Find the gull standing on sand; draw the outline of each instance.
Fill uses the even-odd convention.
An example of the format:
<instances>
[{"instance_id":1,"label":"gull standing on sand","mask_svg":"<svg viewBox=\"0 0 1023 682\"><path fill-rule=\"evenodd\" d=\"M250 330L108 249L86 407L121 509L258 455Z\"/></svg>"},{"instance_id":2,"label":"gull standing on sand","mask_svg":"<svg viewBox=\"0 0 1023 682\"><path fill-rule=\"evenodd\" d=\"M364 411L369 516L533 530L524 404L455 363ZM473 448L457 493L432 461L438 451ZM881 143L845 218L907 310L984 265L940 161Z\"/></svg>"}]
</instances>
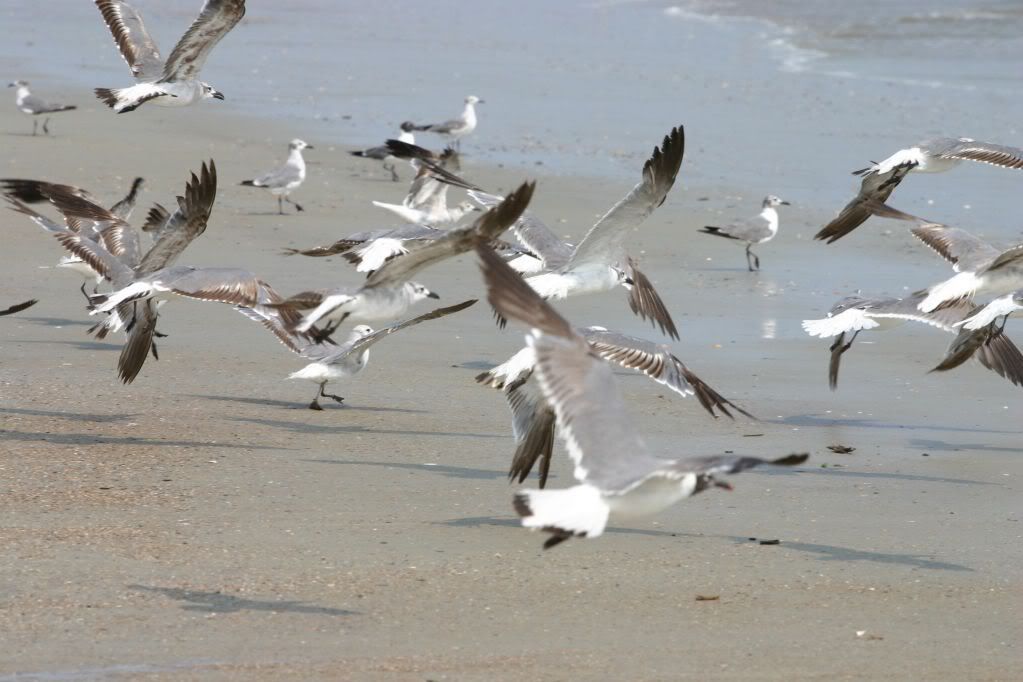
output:
<instances>
[{"instance_id":1,"label":"gull standing on sand","mask_svg":"<svg viewBox=\"0 0 1023 682\"><path fill-rule=\"evenodd\" d=\"M593 353L590 344L498 256L482 246L478 250L490 304L504 316L524 323L531 330L525 338L536 354L536 374L541 391L557 418L579 485L561 490L521 490L514 496L514 505L525 527L551 533L543 548L550 548L571 537L600 537L611 519L637 517L655 514L683 499L715 486L731 490L730 484L715 477L735 473L764 464L797 465L806 461L808 454L794 454L774 460L728 455L703 457L663 458L650 453L635 425L628 415L611 366Z\"/></svg>"},{"instance_id":2,"label":"gull standing on sand","mask_svg":"<svg viewBox=\"0 0 1023 682\"><path fill-rule=\"evenodd\" d=\"M776 237L779 226L777 207L783 205L790 205L790 201L785 201L774 195L769 195L762 200L762 211L756 216L748 220L732 223L725 227L706 226L700 230L704 233L745 242L748 268L750 272L760 269L759 257L751 251L751 245L765 243Z\"/></svg>"},{"instance_id":3,"label":"gull standing on sand","mask_svg":"<svg viewBox=\"0 0 1023 682\"><path fill-rule=\"evenodd\" d=\"M290 374L288 379L306 379L318 385L318 391L308 408L315 410L323 410L318 398L330 398L341 404L344 398L335 394L325 394L325 388L328 382L352 377L365 368L369 359L369 350L372 345L396 332L428 320L436 319L465 309L476 303L475 298L453 306L437 309L419 316L401 321L376 331L365 325L359 325L353 328L347 340L341 345L315 343L289 330L287 322L281 318L279 310L265 306L241 307L237 309L248 317L261 323L270 331L290 350L310 361L304 368Z\"/></svg>"},{"instance_id":4,"label":"gull standing on sand","mask_svg":"<svg viewBox=\"0 0 1023 682\"><path fill-rule=\"evenodd\" d=\"M304 211L303 207L289 198L290 192L299 187L306 177L306 166L302 153L304 149L315 148L302 140L295 138L289 144L289 154L284 164L254 179L242 181L239 185L266 188L278 198L279 214L284 215L282 200L294 205L297 211Z\"/></svg>"},{"instance_id":5,"label":"gull standing on sand","mask_svg":"<svg viewBox=\"0 0 1023 682\"><path fill-rule=\"evenodd\" d=\"M491 242L512 225L530 202L536 183L523 183L500 204L480 216L471 226L449 230L441 237L409 249L407 254L390 260L372 274L361 287L303 292L289 298L276 307L294 311L308 310L300 324L293 326L294 330L301 333L310 332L313 326L322 321L328 324L317 336L321 340L334 332L338 326L349 318L353 321L368 321L395 318L405 313L411 305L426 298L440 298L437 294L410 279L416 273L428 266L472 249L478 244Z\"/></svg>"},{"instance_id":6,"label":"gull standing on sand","mask_svg":"<svg viewBox=\"0 0 1023 682\"><path fill-rule=\"evenodd\" d=\"M957 327L975 311L975 307L964 300L930 313L921 312L917 307L924 294L916 294L906 298L849 296L836 303L825 318L803 321L802 326L809 335L820 338L837 337L829 348L830 355L828 379L831 390L837 389L841 358L862 331L886 331L900 326L907 321L919 322L949 333L957 333ZM1017 384L1023 381L1023 356L1009 338L992 330L982 334L974 334L968 342L961 334L951 345L950 354L959 357L957 350L970 345L973 351L982 350L978 358L982 365ZM955 365L939 366L940 370L950 369L967 360L968 356L959 358ZM851 333L852 337L846 342L846 335Z\"/></svg>"},{"instance_id":7,"label":"gull standing on sand","mask_svg":"<svg viewBox=\"0 0 1023 682\"><path fill-rule=\"evenodd\" d=\"M934 173L947 171L957 166L965 159L1011 169L1023 169L1023 149L982 142L967 138L936 138L899 151L880 162L852 173L863 178L859 194L842 211L838 217L823 228L814 237L818 240L826 240L830 244L854 230L872 215L905 220L921 220L915 217L892 208L884 203L908 172Z\"/></svg>"},{"instance_id":8,"label":"gull standing on sand","mask_svg":"<svg viewBox=\"0 0 1023 682\"><path fill-rule=\"evenodd\" d=\"M31 93L28 82L23 80L15 80L7 86L16 88L16 107L22 112L33 117L33 137L37 134L38 121L37 117L41 115L46 116L42 126L44 134L49 134L48 126L49 120L49 114L77 109L76 105L67 105L50 103Z\"/></svg>"},{"instance_id":9,"label":"gull standing on sand","mask_svg":"<svg viewBox=\"0 0 1023 682\"><path fill-rule=\"evenodd\" d=\"M395 168L395 158L391 153L386 144L362 150L348 152L353 156L361 158L367 158L381 161L383 168L391 173L392 181L396 182L400 179ZM415 130L415 124L411 122L407 121L400 124L400 133L397 139L402 142L409 144L415 144L415 138L412 131Z\"/></svg>"},{"instance_id":10,"label":"gull standing on sand","mask_svg":"<svg viewBox=\"0 0 1023 682\"><path fill-rule=\"evenodd\" d=\"M539 458L539 488L545 488L553 450L556 418L535 380L537 357L534 347L527 345L502 364L475 377L478 383L503 391L512 412L512 426L516 447L508 477L522 483ZM593 353L612 364L637 371L683 397L696 396L702 407L712 416L717 418L716 409L732 419L729 407L752 419L749 413L727 400L693 373L666 345L592 326L575 330L589 345Z\"/></svg>"},{"instance_id":11,"label":"gull standing on sand","mask_svg":"<svg viewBox=\"0 0 1023 682\"><path fill-rule=\"evenodd\" d=\"M440 123L419 125L414 126L414 130L436 133L445 137L451 141L456 148L460 148L460 139L470 134L477 128L477 117L475 109L475 104L486 103L475 95L468 95L464 101L464 108L460 117Z\"/></svg>"},{"instance_id":12,"label":"gull standing on sand","mask_svg":"<svg viewBox=\"0 0 1023 682\"><path fill-rule=\"evenodd\" d=\"M175 46L167 60L163 60L156 45L146 29L138 11L122 0L95 0L122 56L139 84L121 89L96 88L94 94L117 113L128 113L149 100L160 106L183 107L208 98L225 99L223 94L198 78L200 71L213 48L245 15L245 0L206 0L198 16Z\"/></svg>"},{"instance_id":13,"label":"gull standing on sand","mask_svg":"<svg viewBox=\"0 0 1023 682\"><path fill-rule=\"evenodd\" d=\"M1023 288L1023 243L1001 250L963 230L936 224L926 224L914 228L910 231L926 245L951 263L956 275L949 279L929 287L919 305L920 311L931 312L952 302L971 299L978 294L1001 296Z\"/></svg>"}]
</instances>

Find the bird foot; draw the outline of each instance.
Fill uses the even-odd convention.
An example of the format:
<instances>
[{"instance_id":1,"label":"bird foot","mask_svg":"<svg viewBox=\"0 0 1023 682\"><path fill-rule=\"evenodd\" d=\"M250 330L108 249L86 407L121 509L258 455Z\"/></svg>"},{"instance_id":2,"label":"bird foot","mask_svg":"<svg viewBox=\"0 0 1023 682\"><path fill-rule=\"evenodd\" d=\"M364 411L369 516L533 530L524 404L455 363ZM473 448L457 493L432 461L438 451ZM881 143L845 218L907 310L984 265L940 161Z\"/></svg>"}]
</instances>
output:
<instances>
[{"instance_id":1,"label":"bird foot","mask_svg":"<svg viewBox=\"0 0 1023 682\"><path fill-rule=\"evenodd\" d=\"M322 411L323 410L322 406L318 403L318 401L314 399L309 405L309 409L318 411Z\"/></svg>"}]
</instances>

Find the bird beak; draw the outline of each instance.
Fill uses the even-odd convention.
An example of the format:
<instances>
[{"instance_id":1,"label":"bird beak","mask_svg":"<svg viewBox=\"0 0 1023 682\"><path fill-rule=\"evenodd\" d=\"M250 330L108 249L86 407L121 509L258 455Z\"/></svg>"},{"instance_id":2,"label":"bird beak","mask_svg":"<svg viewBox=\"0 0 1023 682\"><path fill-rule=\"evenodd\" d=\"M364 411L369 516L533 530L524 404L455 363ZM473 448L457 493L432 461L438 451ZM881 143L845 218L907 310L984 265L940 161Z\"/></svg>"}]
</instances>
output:
<instances>
[{"instance_id":1,"label":"bird beak","mask_svg":"<svg viewBox=\"0 0 1023 682\"><path fill-rule=\"evenodd\" d=\"M729 482L714 480L714 486L729 491L733 491L733 487Z\"/></svg>"},{"instance_id":2,"label":"bird beak","mask_svg":"<svg viewBox=\"0 0 1023 682\"><path fill-rule=\"evenodd\" d=\"M225 97L223 93L219 91L214 90L212 96L214 98L221 100L225 100Z\"/></svg>"},{"instance_id":3,"label":"bird beak","mask_svg":"<svg viewBox=\"0 0 1023 682\"><path fill-rule=\"evenodd\" d=\"M307 149L313 149L316 148L312 145L306 144L305 147Z\"/></svg>"},{"instance_id":4,"label":"bird beak","mask_svg":"<svg viewBox=\"0 0 1023 682\"><path fill-rule=\"evenodd\" d=\"M626 277L623 281L623 284L630 287L635 285L634 279L630 277Z\"/></svg>"},{"instance_id":5,"label":"bird beak","mask_svg":"<svg viewBox=\"0 0 1023 682\"><path fill-rule=\"evenodd\" d=\"M477 101L478 104L485 103L485 102L486 101L481 99Z\"/></svg>"},{"instance_id":6,"label":"bird beak","mask_svg":"<svg viewBox=\"0 0 1023 682\"><path fill-rule=\"evenodd\" d=\"M434 292L430 291L427 296L430 298L436 299L440 299L440 296Z\"/></svg>"},{"instance_id":7,"label":"bird beak","mask_svg":"<svg viewBox=\"0 0 1023 682\"><path fill-rule=\"evenodd\" d=\"M782 200L781 205L791 205L791 203L787 201L783 201Z\"/></svg>"}]
</instances>

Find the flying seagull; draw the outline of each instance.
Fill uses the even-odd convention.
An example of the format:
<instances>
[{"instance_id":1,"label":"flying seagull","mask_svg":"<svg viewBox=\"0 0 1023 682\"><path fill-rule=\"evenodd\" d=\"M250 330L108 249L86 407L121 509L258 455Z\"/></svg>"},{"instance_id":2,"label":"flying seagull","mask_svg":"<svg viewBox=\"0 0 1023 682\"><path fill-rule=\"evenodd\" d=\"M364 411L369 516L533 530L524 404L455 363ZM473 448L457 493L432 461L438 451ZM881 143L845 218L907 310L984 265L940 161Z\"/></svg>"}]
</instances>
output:
<instances>
[{"instance_id":1,"label":"flying seagull","mask_svg":"<svg viewBox=\"0 0 1023 682\"><path fill-rule=\"evenodd\" d=\"M995 299L983 306L979 306L970 316L955 324L967 330L977 330L990 324L1000 317L1003 318L1000 326L1004 327L1010 315L1023 309L1023 288Z\"/></svg>"},{"instance_id":2,"label":"flying seagull","mask_svg":"<svg viewBox=\"0 0 1023 682\"><path fill-rule=\"evenodd\" d=\"M436 319L466 309L477 301L472 299L453 306L436 309L422 315L404 320L375 331L367 325L359 325L353 328L345 343L338 345L315 343L290 331L287 322L280 317L280 310L265 306L239 307L241 312L252 319L260 322L269 330L288 348L310 362L305 367L289 375L288 379L305 379L318 385L318 391L308 408L315 410L323 410L318 398L330 398L341 404L344 398L335 394L325 394L327 382L350 378L365 368L369 358L369 350L372 345L396 332L428 320Z\"/></svg>"},{"instance_id":3,"label":"flying seagull","mask_svg":"<svg viewBox=\"0 0 1023 682\"><path fill-rule=\"evenodd\" d=\"M361 150L349 152L352 156L377 160L382 162L383 168L391 173L392 181L396 182L400 179L395 167L395 158L385 144ZM410 144L415 144L415 139L413 132L416 125L408 120L400 124L400 133L397 139L402 142Z\"/></svg>"},{"instance_id":4,"label":"flying seagull","mask_svg":"<svg viewBox=\"0 0 1023 682\"><path fill-rule=\"evenodd\" d=\"M453 207L447 205L447 193L451 185L465 189L475 189L474 185L463 180L446 169L455 157L454 151L449 148L439 155L416 145L398 140L388 140L385 145L392 155L408 159L417 172L401 205L374 201L373 205L391 212L407 222L435 226L456 223L464 216L477 209L473 202L463 202Z\"/></svg>"},{"instance_id":5,"label":"flying seagull","mask_svg":"<svg viewBox=\"0 0 1023 682\"><path fill-rule=\"evenodd\" d=\"M745 242L747 263L750 272L760 269L759 257L751 251L752 245L764 243L776 237L779 225L777 207L783 205L790 205L790 201L785 201L774 195L769 195L762 200L762 210L757 216L744 221L732 223L725 227L706 226L700 231L704 233Z\"/></svg>"},{"instance_id":6,"label":"flying seagull","mask_svg":"<svg viewBox=\"0 0 1023 682\"><path fill-rule=\"evenodd\" d=\"M527 211L512 227L513 233L526 251L535 255L534 262L521 269L534 273L525 279L544 299L560 299L581 294L603 292L621 286L629 290L629 305L634 313L658 326L664 333L678 340L678 331L666 307L647 276L639 270L635 262L626 251L625 244L637 227L664 202L676 179L684 155L684 129L679 125L667 135L643 166L641 181L593 225L580 243L574 246L562 240L545 224ZM485 206L490 206L501 198L473 189L469 195ZM535 262L537 257L541 262L538 267ZM503 319L498 315L498 320L503 326Z\"/></svg>"},{"instance_id":7,"label":"flying seagull","mask_svg":"<svg viewBox=\"0 0 1023 682\"><path fill-rule=\"evenodd\" d=\"M919 305L921 311L930 312L956 301L971 300L977 294L1001 296L1023 288L1023 243L1003 250L995 247L964 230L937 224L925 224L914 228L910 231L926 245L951 263L956 274L952 278L928 287Z\"/></svg>"},{"instance_id":8,"label":"flying seagull","mask_svg":"<svg viewBox=\"0 0 1023 682\"><path fill-rule=\"evenodd\" d=\"M129 4L120 0L95 0L122 56L139 84L121 89L96 88L94 94L117 113L127 113L150 101L160 106L173 107L187 106L203 99L225 99L223 94L198 78L201 69L213 48L245 15L245 0L206 0L198 16L179 41L165 62L145 27L138 11Z\"/></svg>"},{"instance_id":9,"label":"flying seagull","mask_svg":"<svg viewBox=\"0 0 1023 682\"><path fill-rule=\"evenodd\" d=\"M409 249L407 253L386 263L372 274L361 287L303 292L284 301L280 307L309 311L295 330L308 333L313 325L326 324L321 337L330 335L344 320L367 321L394 318L404 314L411 305L426 298L440 298L437 294L409 279L423 268L474 248L477 244L490 242L507 229L521 214L530 201L535 187L535 183L524 183L499 205L483 214L470 226L447 231L444 236Z\"/></svg>"},{"instance_id":10,"label":"flying seagull","mask_svg":"<svg viewBox=\"0 0 1023 682\"><path fill-rule=\"evenodd\" d=\"M46 116L42 127L44 134L49 134L48 126L49 120L49 114L77 109L76 105L67 105L50 103L31 93L28 82L23 80L15 80L7 86L16 88L16 107L22 112L33 117L33 136L37 135L38 116Z\"/></svg>"},{"instance_id":11,"label":"flying seagull","mask_svg":"<svg viewBox=\"0 0 1023 682\"><path fill-rule=\"evenodd\" d=\"M535 379L537 356L533 346L527 345L502 364L475 377L478 383L503 391L513 415L513 432L517 446L508 477L522 483L539 458L539 488L545 488L552 454L555 432L555 414L547 402ZM684 397L695 396L705 410L717 419L716 409L731 418L729 407L752 419L750 414L722 396L697 376L664 345L612 331L602 327L576 328L575 333L584 338L594 354L615 365L640 372L655 382Z\"/></svg>"},{"instance_id":12,"label":"flying seagull","mask_svg":"<svg viewBox=\"0 0 1023 682\"><path fill-rule=\"evenodd\" d=\"M574 475L580 484L561 490L522 490L514 496L514 506L526 528L543 530L552 536L543 545L548 549L571 537L599 537L611 519L651 515L710 487L731 488L730 484L717 478L764 464L797 465L806 461L808 454L794 454L773 460L731 455L702 457L662 458L649 451L628 415L611 366L593 353L587 341L500 258L483 246L478 249L490 304L507 318L518 320L531 329L526 340L536 353L536 375L543 395L554 412L570 456L575 465Z\"/></svg>"},{"instance_id":13,"label":"flying seagull","mask_svg":"<svg viewBox=\"0 0 1023 682\"><path fill-rule=\"evenodd\" d=\"M829 349L829 385L832 391L837 388L841 358L852 346L859 334L864 331L886 331L900 326L907 321L919 322L949 333L958 333L958 325L976 311L968 302L960 301L934 312L924 313L917 308L924 294L916 294L907 298L867 297L856 294L842 299L835 304L825 318L803 321L802 326L809 335L820 338L836 337ZM1017 364L1014 359L1021 354L1010 339L1000 335L992 336L975 335L971 340L984 343L984 351L977 357L984 366L1017 383L1010 370L1015 367L1023 367L1023 363ZM951 348L962 348L965 340L956 338ZM970 355L966 355L955 366L963 363ZM1023 372L1017 378L1023 380ZM846 341L848 334L853 335Z\"/></svg>"},{"instance_id":14,"label":"flying seagull","mask_svg":"<svg viewBox=\"0 0 1023 682\"><path fill-rule=\"evenodd\" d=\"M463 112L458 118L439 123L420 125L414 126L414 130L434 133L444 136L453 142L456 148L460 148L460 140L474 131L477 125L477 120L475 104L486 103L476 96L470 95L465 98Z\"/></svg>"},{"instance_id":15,"label":"flying seagull","mask_svg":"<svg viewBox=\"0 0 1023 682\"><path fill-rule=\"evenodd\" d=\"M289 156L282 165L254 179L242 181L240 185L267 188L277 197L279 210L279 214L284 215L282 200L294 205L297 211L304 211L303 207L289 198L290 193L301 185L306 176L306 165L301 152L305 149L313 149L313 147L302 140L295 138L289 144Z\"/></svg>"}]
</instances>

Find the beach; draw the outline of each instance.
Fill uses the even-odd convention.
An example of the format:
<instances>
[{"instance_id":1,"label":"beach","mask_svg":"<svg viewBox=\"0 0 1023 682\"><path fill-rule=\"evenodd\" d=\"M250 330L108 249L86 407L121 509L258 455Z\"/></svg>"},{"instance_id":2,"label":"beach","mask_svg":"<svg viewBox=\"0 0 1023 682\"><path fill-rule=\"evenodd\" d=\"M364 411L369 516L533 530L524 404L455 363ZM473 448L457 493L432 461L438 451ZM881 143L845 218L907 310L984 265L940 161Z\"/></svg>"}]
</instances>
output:
<instances>
[{"instance_id":1,"label":"beach","mask_svg":"<svg viewBox=\"0 0 1023 682\"><path fill-rule=\"evenodd\" d=\"M718 150L692 125L678 185L629 242L668 305L683 337L671 348L698 376L759 419L711 419L698 405L628 372L617 372L630 412L651 450L668 455L811 453L797 470L751 471L731 479L735 492L709 491L657 516L543 551L542 536L519 528L506 473L514 447L505 399L473 379L523 346L523 328L497 329L472 255L429 269L420 278L449 305L474 297L481 301L465 312L397 334L373 348L369 367L354 381L331 386L346 402L311 412L312 384L285 380L303 364L262 328L223 305L174 299L161 310L159 351L130 386L116 379L119 338L92 340L77 276L54 268L62 250L54 240L13 211L0 211L4 239L3 306L36 297L39 304L0 323L0 681L122 679L181 680L794 680L1007 680L1021 669L1021 437L1019 389L972 362L952 372L929 374L952 337L921 325L861 338L845 358L838 392L827 389L828 341L806 337L799 322L824 315L836 300L861 288L899 296L949 275L947 266L892 222L874 219L837 245L825 246L811 237L856 190L846 158L776 174L792 136L756 148L760 166L729 177ZM29 136L31 121L10 106L0 107L3 177L40 178L87 188L108 204L123 196L135 175L147 178L134 223L154 201L169 207L204 160L216 161L220 189L208 229L184 254L181 265L245 267L285 294L361 280L344 260L285 257L282 249L327 244L352 232L394 224L370 200L400 202L412 171L399 165L403 183L347 151L383 141L343 128L347 109L313 126L280 112L265 117L207 103L185 109L112 114L76 78L52 88L81 109L53 117L51 136ZM642 162L671 126L713 115L691 103L635 124L608 150L574 153L559 167L557 149L487 143L484 129L466 140L462 174L496 193L538 180L532 211L574 241L638 180ZM957 220L999 214L1019 174L974 168L905 186L903 210L942 209ZM747 273L741 244L698 235L699 227L753 214L769 191L793 199L776 240L757 248L763 271ZM289 138L308 140L309 180L292 196L307 210L280 216L270 194L237 184L282 159ZM624 292L564 300L557 308L576 325L597 324L662 342L669 340L630 313ZM1020 236L1017 224L963 224L1005 244ZM572 464L557 445L550 487L571 485ZM241 26L217 51L245 51ZM991 123L995 139L1018 145L1019 134ZM970 120L966 104L949 104L956 121ZM802 98L813 99L812 86L790 84Z\"/></svg>"}]
</instances>

